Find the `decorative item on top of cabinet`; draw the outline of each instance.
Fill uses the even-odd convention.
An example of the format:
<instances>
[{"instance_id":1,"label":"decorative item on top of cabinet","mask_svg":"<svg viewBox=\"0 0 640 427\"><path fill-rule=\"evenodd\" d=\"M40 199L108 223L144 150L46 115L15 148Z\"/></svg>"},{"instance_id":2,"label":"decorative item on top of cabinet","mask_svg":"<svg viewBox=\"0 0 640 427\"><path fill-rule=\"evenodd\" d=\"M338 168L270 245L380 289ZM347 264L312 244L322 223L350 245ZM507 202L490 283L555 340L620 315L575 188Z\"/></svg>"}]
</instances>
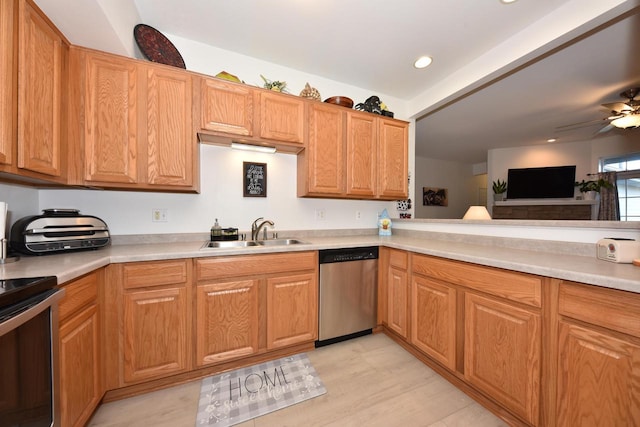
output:
<instances>
[{"instance_id":1,"label":"decorative item on top of cabinet","mask_svg":"<svg viewBox=\"0 0 640 427\"><path fill-rule=\"evenodd\" d=\"M321 97L319 91L315 88L310 86L308 82L305 85L304 89L300 92L299 96L305 98L317 101L321 101Z\"/></svg>"}]
</instances>

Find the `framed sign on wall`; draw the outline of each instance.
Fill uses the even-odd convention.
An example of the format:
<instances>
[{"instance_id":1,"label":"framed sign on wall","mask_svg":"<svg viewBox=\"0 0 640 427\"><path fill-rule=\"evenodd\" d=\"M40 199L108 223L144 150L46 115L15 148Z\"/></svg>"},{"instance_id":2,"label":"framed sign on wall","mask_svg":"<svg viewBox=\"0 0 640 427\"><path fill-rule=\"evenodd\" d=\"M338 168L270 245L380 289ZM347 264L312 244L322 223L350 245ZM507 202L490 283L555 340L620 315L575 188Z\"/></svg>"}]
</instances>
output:
<instances>
[{"instance_id":1,"label":"framed sign on wall","mask_svg":"<svg viewBox=\"0 0 640 427\"><path fill-rule=\"evenodd\" d=\"M243 162L243 197L267 197L267 164L263 163Z\"/></svg>"}]
</instances>

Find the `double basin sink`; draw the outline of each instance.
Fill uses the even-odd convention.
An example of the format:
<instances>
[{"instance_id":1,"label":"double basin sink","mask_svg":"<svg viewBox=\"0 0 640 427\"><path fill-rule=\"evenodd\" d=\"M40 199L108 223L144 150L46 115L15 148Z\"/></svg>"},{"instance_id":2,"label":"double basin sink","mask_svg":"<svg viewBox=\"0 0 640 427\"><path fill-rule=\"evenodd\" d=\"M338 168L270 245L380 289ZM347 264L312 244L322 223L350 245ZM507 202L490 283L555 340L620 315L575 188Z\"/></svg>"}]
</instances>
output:
<instances>
[{"instance_id":1,"label":"double basin sink","mask_svg":"<svg viewBox=\"0 0 640 427\"><path fill-rule=\"evenodd\" d=\"M272 239L270 240L248 241L208 241L203 245L201 249L230 248L238 248L260 246L285 246L302 244L306 244L308 243L297 239Z\"/></svg>"}]
</instances>

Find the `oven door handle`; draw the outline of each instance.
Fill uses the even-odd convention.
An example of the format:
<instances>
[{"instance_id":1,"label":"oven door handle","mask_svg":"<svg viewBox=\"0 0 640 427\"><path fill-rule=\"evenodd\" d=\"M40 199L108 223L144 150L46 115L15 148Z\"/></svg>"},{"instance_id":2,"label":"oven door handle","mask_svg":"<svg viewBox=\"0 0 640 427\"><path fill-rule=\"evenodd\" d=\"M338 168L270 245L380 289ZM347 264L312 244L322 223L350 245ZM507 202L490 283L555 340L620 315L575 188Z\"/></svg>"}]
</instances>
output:
<instances>
[{"instance_id":1,"label":"oven door handle","mask_svg":"<svg viewBox=\"0 0 640 427\"><path fill-rule=\"evenodd\" d=\"M30 304L27 304L14 315L0 323L0 337L26 323L44 311L50 308L55 308L57 311L57 302L63 297L65 292L64 289L52 289L54 290L47 291L34 297Z\"/></svg>"}]
</instances>

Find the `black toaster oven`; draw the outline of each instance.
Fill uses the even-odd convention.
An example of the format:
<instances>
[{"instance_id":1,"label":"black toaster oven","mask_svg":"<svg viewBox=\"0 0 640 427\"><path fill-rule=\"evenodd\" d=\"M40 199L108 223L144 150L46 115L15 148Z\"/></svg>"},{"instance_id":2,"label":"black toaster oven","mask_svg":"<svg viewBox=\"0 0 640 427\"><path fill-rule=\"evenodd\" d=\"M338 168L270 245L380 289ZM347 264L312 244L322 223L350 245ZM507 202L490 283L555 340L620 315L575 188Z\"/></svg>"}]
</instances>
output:
<instances>
[{"instance_id":1,"label":"black toaster oven","mask_svg":"<svg viewBox=\"0 0 640 427\"><path fill-rule=\"evenodd\" d=\"M110 236L107 224L96 216L82 215L75 209L44 209L42 215L24 217L13 223L10 234L10 247L14 250L25 254L38 255L56 253L66 251L95 249L110 245Z\"/></svg>"}]
</instances>

